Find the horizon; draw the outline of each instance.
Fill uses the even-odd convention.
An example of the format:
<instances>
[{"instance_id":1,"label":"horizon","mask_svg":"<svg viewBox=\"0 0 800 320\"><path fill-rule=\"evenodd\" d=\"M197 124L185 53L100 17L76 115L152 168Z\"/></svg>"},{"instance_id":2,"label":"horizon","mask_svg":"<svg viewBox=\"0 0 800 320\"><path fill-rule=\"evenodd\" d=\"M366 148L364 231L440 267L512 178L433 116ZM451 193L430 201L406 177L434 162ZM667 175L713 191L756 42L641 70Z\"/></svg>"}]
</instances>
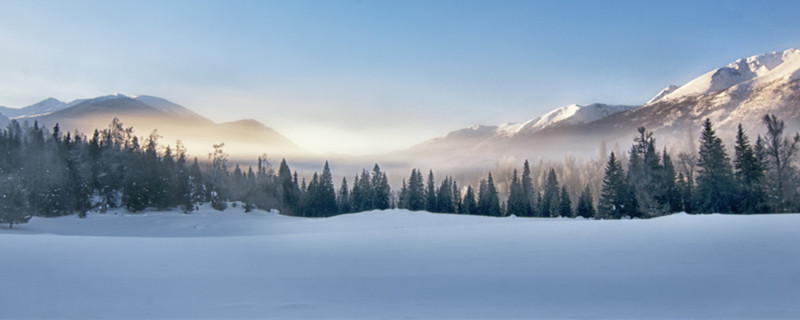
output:
<instances>
[{"instance_id":1,"label":"horizon","mask_svg":"<svg viewBox=\"0 0 800 320\"><path fill-rule=\"evenodd\" d=\"M526 121L563 105L596 103L642 105L668 85L681 85L698 76L740 58L800 47L800 26L792 22L800 3L789 1L770 2L768 11L763 4L743 1L678 2L666 8L654 2L492 2L476 1L394 2L367 1L353 2L223 2L115 3L93 2L3 2L0 6L7 23L0 31L0 72L7 76L0 79L0 106L19 108L53 97L65 102L122 92L127 95L151 95L168 99L218 123L252 118L272 128L304 148L316 153L373 154L401 149L473 124L493 125Z\"/></svg>"}]
</instances>

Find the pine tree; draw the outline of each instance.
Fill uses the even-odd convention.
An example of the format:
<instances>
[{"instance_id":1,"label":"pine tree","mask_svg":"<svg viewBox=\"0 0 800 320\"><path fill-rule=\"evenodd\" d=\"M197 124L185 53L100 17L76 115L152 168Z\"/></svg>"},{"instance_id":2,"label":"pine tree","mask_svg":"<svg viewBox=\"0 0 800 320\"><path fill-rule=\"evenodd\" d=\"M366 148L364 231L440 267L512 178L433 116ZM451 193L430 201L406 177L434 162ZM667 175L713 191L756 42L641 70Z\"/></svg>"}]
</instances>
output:
<instances>
[{"instance_id":1,"label":"pine tree","mask_svg":"<svg viewBox=\"0 0 800 320\"><path fill-rule=\"evenodd\" d=\"M279 166L278 174L278 178L280 186L281 200L281 207L280 209L283 214L290 215L295 215L299 213L300 201L300 189L297 183L297 177L295 173L294 177L285 159L282 160ZM259 176L266 176L266 171L262 164L262 159L259 157Z\"/></svg>"},{"instance_id":2,"label":"pine tree","mask_svg":"<svg viewBox=\"0 0 800 320\"><path fill-rule=\"evenodd\" d=\"M621 163L612 152L606 165L597 213L598 217L602 219L619 219L626 215L631 216L631 212L639 211L635 209L635 198L626 183L625 174Z\"/></svg>"},{"instance_id":3,"label":"pine tree","mask_svg":"<svg viewBox=\"0 0 800 320\"><path fill-rule=\"evenodd\" d=\"M437 195L436 197L437 203L437 207L439 210L439 212L446 213L454 213L455 211L453 196L452 191L453 193L452 179L449 177L445 177L437 191Z\"/></svg>"},{"instance_id":4,"label":"pine tree","mask_svg":"<svg viewBox=\"0 0 800 320\"><path fill-rule=\"evenodd\" d=\"M425 210L432 212L439 212L437 204L436 193L436 189L434 177L432 170L430 170L427 181L425 197Z\"/></svg>"},{"instance_id":5,"label":"pine tree","mask_svg":"<svg viewBox=\"0 0 800 320\"><path fill-rule=\"evenodd\" d=\"M524 198L524 204L526 211L525 216L534 216L535 214L534 210L535 206L535 198L531 175L531 172L528 160L525 160L523 167L523 171L520 182L522 191L522 195Z\"/></svg>"},{"instance_id":6,"label":"pine tree","mask_svg":"<svg viewBox=\"0 0 800 320\"><path fill-rule=\"evenodd\" d=\"M744 213L759 213L767 211L766 204L766 196L764 188L764 169L746 135L741 124L739 124L735 143L734 162L734 177L737 184L737 194L733 212Z\"/></svg>"},{"instance_id":7,"label":"pine tree","mask_svg":"<svg viewBox=\"0 0 800 320\"><path fill-rule=\"evenodd\" d=\"M593 200L592 196L591 191L588 184L580 195L576 209L576 216L587 218L591 218L595 217L596 213L593 204Z\"/></svg>"},{"instance_id":8,"label":"pine tree","mask_svg":"<svg viewBox=\"0 0 800 320\"><path fill-rule=\"evenodd\" d=\"M372 182L372 187L374 191L373 207L371 209L385 210L390 207L391 189L386 174L382 172L378 164L375 164L373 169Z\"/></svg>"},{"instance_id":9,"label":"pine tree","mask_svg":"<svg viewBox=\"0 0 800 320\"><path fill-rule=\"evenodd\" d=\"M678 212L684 209L680 190L676 184L676 171L670 156L664 148L662 155L663 169L663 175L662 188L663 188L659 194L659 201L662 203L666 203L669 207L669 212Z\"/></svg>"},{"instance_id":10,"label":"pine tree","mask_svg":"<svg viewBox=\"0 0 800 320\"><path fill-rule=\"evenodd\" d=\"M509 196L507 202L507 211L508 215L512 215L520 217L524 217L528 215L529 207L528 197L524 194L523 185L518 178L517 170L514 170L511 183L510 188Z\"/></svg>"},{"instance_id":11,"label":"pine tree","mask_svg":"<svg viewBox=\"0 0 800 320\"><path fill-rule=\"evenodd\" d=\"M13 176L7 176L0 180L0 223L8 224L9 228L13 228L14 224L26 223L31 219L32 214L28 206L26 192L23 181L19 177Z\"/></svg>"},{"instance_id":12,"label":"pine tree","mask_svg":"<svg viewBox=\"0 0 800 320\"><path fill-rule=\"evenodd\" d=\"M466 214L478 214L477 209L477 205L474 191L472 186L468 186L463 200L462 202L461 213Z\"/></svg>"},{"instance_id":13,"label":"pine tree","mask_svg":"<svg viewBox=\"0 0 800 320\"><path fill-rule=\"evenodd\" d=\"M425 192L422 175L419 169L412 169L411 175L409 179L408 188L408 209L412 211L417 211L425 209Z\"/></svg>"},{"instance_id":14,"label":"pine tree","mask_svg":"<svg viewBox=\"0 0 800 320\"><path fill-rule=\"evenodd\" d=\"M335 188L333 183L332 174L327 160L324 165L322 173L319 178L319 184L317 188L317 216L326 217L335 215L338 211Z\"/></svg>"},{"instance_id":15,"label":"pine tree","mask_svg":"<svg viewBox=\"0 0 800 320\"><path fill-rule=\"evenodd\" d=\"M478 194L477 214L498 217L503 215L499 202L498 194L491 173L489 173L486 180L482 180L480 186Z\"/></svg>"},{"instance_id":16,"label":"pine tree","mask_svg":"<svg viewBox=\"0 0 800 320\"><path fill-rule=\"evenodd\" d=\"M574 217L571 202L566 186L562 186L560 196L559 195L560 200L558 208L558 212L559 216L564 217Z\"/></svg>"},{"instance_id":17,"label":"pine tree","mask_svg":"<svg viewBox=\"0 0 800 320\"><path fill-rule=\"evenodd\" d=\"M669 206L664 188L663 168L660 157L656 151L654 138L652 132L648 132L645 127L638 127L639 136L634 139L634 144L631 149L628 170L627 182L635 196L639 207L645 212L634 212L632 216L640 216L645 214L649 216L658 216L669 212Z\"/></svg>"},{"instance_id":18,"label":"pine tree","mask_svg":"<svg viewBox=\"0 0 800 320\"><path fill-rule=\"evenodd\" d=\"M559 186L555 170L551 168L549 172L543 188L544 193L540 203L540 216L545 217L554 217L558 216L559 192Z\"/></svg>"},{"instance_id":19,"label":"pine tree","mask_svg":"<svg viewBox=\"0 0 800 320\"><path fill-rule=\"evenodd\" d=\"M701 134L698 162L698 170L696 195L698 199L698 211L710 213L714 212L721 213L727 213L731 212L734 192L733 188L734 184L732 170L729 159L721 139L717 137L709 118L703 123L703 130Z\"/></svg>"},{"instance_id":20,"label":"pine tree","mask_svg":"<svg viewBox=\"0 0 800 320\"><path fill-rule=\"evenodd\" d=\"M338 201L339 213L350 213L352 210L351 205L351 201L347 181L345 177L343 177L341 185L339 190L337 199Z\"/></svg>"}]
</instances>

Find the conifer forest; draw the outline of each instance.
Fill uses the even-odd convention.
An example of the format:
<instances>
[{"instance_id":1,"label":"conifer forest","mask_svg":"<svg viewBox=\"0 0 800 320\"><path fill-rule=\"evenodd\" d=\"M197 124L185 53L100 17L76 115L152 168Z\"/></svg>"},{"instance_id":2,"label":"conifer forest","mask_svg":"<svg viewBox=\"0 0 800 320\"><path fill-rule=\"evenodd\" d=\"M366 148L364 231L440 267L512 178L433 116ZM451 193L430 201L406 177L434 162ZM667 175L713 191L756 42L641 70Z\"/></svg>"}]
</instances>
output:
<instances>
[{"instance_id":1,"label":"conifer forest","mask_svg":"<svg viewBox=\"0 0 800 320\"><path fill-rule=\"evenodd\" d=\"M600 172L592 172L601 179L598 189L589 184L578 186L561 183L555 168L537 168L545 174L533 180L531 164L526 160L520 169L513 169L508 182L498 183L490 171L477 185L465 185L448 176L437 179L433 170L412 169L398 190L392 190L389 179L378 164L353 175L351 181L345 176L336 188L329 164L325 162L320 173L315 173L308 179L292 171L285 158L276 167L265 156L257 158L257 166L244 168L229 162L223 144L215 145L207 159L189 158L181 145L161 146L157 131L142 139L116 119L106 128L89 134L62 132L57 124L52 128L14 121L0 133L0 222L10 225L27 222L32 216L52 217L75 214L82 216L93 210L100 212L120 207L134 213L144 210L181 210L188 214L205 202L220 211L238 203L247 211L257 208L267 210L274 209L285 215L308 217L328 217L341 214L393 208L468 215L533 217L578 217L598 219L651 218L677 212L742 214L796 212L800 209L795 163L800 136L784 133L784 122L771 114L762 118L766 134L751 138L740 126L734 141L725 142L717 136L712 122L707 119L703 124L696 152L673 155L658 146L655 137L644 127L637 129L630 150L621 154L609 153Z\"/></svg>"}]
</instances>

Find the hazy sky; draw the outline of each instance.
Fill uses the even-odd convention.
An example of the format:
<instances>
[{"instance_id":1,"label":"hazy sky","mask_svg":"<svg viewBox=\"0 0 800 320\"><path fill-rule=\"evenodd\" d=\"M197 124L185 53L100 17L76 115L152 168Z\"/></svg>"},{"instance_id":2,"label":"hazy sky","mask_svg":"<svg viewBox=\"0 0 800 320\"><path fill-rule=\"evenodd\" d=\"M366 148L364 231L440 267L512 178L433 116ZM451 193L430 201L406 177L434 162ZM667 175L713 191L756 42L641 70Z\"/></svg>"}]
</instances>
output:
<instances>
[{"instance_id":1,"label":"hazy sky","mask_svg":"<svg viewBox=\"0 0 800 320\"><path fill-rule=\"evenodd\" d=\"M115 93L163 96L218 122L252 118L269 125L304 147L315 152L373 153L406 147L467 125L525 121L561 105L594 103L643 104L668 84L679 84L742 57L800 46L800 1L333 1L10 1L0 0L0 106L24 107L51 96L66 101Z\"/></svg>"}]
</instances>

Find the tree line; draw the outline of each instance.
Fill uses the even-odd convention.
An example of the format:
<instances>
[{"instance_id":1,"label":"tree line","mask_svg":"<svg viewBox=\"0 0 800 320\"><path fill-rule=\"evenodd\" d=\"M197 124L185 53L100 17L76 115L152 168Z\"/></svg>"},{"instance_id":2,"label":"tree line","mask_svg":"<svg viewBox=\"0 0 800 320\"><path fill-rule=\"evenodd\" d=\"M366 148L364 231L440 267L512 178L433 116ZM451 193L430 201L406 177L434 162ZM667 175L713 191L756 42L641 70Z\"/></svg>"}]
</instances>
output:
<instances>
[{"instance_id":1,"label":"tree line","mask_svg":"<svg viewBox=\"0 0 800 320\"><path fill-rule=\"evenodd\" d=\"M215 145L206 162L188 158L182 145L160 146L157 131L142 139L115 118L107 129L93 131L91 136L61 132L57 123L50 131L37 125L12 121L0 134L0 223L25 223L34 215L50 217L77 213L83 217L90 209L104 212L111 208L125 208L132 212L153 208L157 210L176 208L188 213L209 202L214 209L223 210L230 204L242 203L244 211L278 209L282 214L307 217L325 217L347 213L394 208L435 212L493 216L546 217L579 217L603 219L646 218L677 212L759 213L800 211L795 162L800 135L784 137L785 123L772 115L762 118L767 133L752 142L740 125L734 143L732 160L709 119L704 122L698 152L680 153L676 161L665 149L659 152L652 132L639 128L624 165L622 156L611 152L605 164L601 188L595 198L588 184L581 190L568 190L567 184L560 185L556 171L550 168L538 184L533 182L529 161L524 162L521 173L514 169L503 202L491 172L474 189L472 185L460 187L454 178L447 176L438 183L431 169L425 178L421 170L413 169L399 191L393 192L385 172L377 165L354 176L350 185L344 177L336 190L329 164L325 162L320 174L314 173L308 181L292 171L284 158L276 171L265 155L257 159L257 166L244 169L237 164L231 170L222 144ZM575 200L569 191L580 191Z\"/></svg>"}]
</instances>

